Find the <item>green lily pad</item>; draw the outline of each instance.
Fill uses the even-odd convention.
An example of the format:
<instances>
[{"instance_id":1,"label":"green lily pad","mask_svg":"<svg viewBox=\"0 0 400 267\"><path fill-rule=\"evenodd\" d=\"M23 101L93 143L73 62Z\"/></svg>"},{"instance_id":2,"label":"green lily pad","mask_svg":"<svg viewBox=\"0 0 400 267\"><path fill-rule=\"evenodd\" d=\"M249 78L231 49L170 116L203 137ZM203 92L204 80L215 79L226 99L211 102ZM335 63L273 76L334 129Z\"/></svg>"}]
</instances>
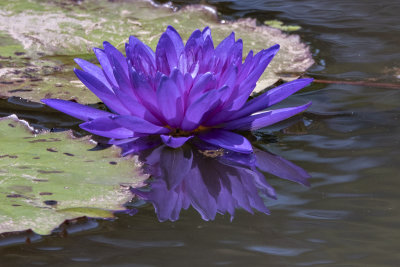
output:
<instances>
[{"instance_id":1,"label":"green lily pad","mask_svg":"<svg viewBox=\"0 0 400 267\"><path fill-rule=\"evenodd\" d=\"M292 31L297 31L301 29L301 26L295 25L284 25L282 21L276 20L267 20L269 21L264 21L264 24L274 28L281 29L279 30L291 32Z\"/></svg>"},{"instance_id":2,"label":"green lily pad","mask_svg":"<svg viewBox=\"0 0 400 267\"><path fill-rule=\"evenodd\" d=\"M280 79L287 80L295 79L314 63L308 47L300 39L298 35L289 35L279 30L263 25L257 26L255 20L244 19L233 22L223 22L219 21L213 8L201 5L189 6L178 11L166 6L158 6L148 1L109 1L103 0L67 1L13 0L0 3L0 63L2 67L0 71L0 97L19 96L36 102L43 98L58 98L77 101L84 104L96 102L99 100L77 80L72 71L76 65L73 61L74 56L97 62L91 48L102 46L102 42L106 40L122 50L130 35L135 35L154 49L161 34L169 24L179 31L183 38L187 39L193 30L207 26L212 29L214 42L218 43L233 31L244 41L245 56L250 49L258 51L278 43L282 48L260 80L255 91L257 92L275 83Z\"/></svg>"},{"instance_id":3,"label":"green lily pad","mask_svg":"<svg viewBox=\"0 0 400 267\"><path fill-rule=\"evenodd\" d=\"M30 229L39 234L48 234L66 220L84 216L99 218L112 218L114 211L126 210L123 205L133 198L128 186L139 186L148 177L141 173L136 157L120 158L118 149L114 147L110 149L98 151L91 151L95 143L88 137L76 138L69 132L36 134L26 122L18 120L17 116L13 115L5 118L0 118L0 233L22 231Z\"/></svg>"}]
</instances>

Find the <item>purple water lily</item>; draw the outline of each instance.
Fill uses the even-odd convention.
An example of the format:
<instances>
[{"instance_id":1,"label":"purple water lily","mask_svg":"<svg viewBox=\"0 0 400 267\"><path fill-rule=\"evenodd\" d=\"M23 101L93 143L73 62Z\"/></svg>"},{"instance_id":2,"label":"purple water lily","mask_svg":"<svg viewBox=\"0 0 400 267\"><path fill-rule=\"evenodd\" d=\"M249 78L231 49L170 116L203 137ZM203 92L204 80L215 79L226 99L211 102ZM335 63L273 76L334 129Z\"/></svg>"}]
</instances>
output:
<instances>
[{"instance_id":1,"label":"purple water lily","mask_svg":"<svg viewBox=\"0 0 400 267\"><path fill-rule=\"evenodd\" d=\"M140 160L145 163L145 169L154 177L146 182L150 185L150 189L131 188L132 192L138 196L152 203L160 221L177 220L182 209L187 209L191 206L196 209L204 220L213 220L217 213L224 214L230 214L232 220L236 209L241 208L251 213L255 210L269 214L263 198L269 198L276 199L275 191L267 182L264 176L260 171L268 172L284 179L290 180L304 185L308 185L307 179L309 175L303 169L276 155L257 149L252 154L246 154L223 150L204 150L187 146L176 149L172 149L164 145L151 150L140 153Z\"/></svg>"},{"instance_id":2,"label":"purple water lily","mask_svg":"<svg viewBox=\"0 0 400 267\"><path fill-rule=\"evenodd\" d=\"M105 103L111 112L96 109L68 101L53 99L43 99L42 101L53 108L85 121L79 126L88 132L109 138L111 144L122 145L129 145L128 153L134 153L161 143L173 148L180 147L191 138L196 137L210 144L233 151L243 153L252 153L252 146L246 138L231 131L236 130L242 131L255 130L279 122L303 111L310 106L310 103L301 106L263 111L311 83L312 79L299 79L279 86L251 100L247 101L261 75L279 49L279 44L254 54L250 51L243 63L242 58L242 39L236 40L233 32L214 49L210 28L206 27L203 31L197 30L192 33L185 45L176 30L170 25L161 36L155 52L132 35L125 47L126 57L108 42L103 43L104 49L95 48L94 51L102 68L81 59L76 59L77 64L83 69L74 69L78 78Z\"/></svg>"}]
</instances>

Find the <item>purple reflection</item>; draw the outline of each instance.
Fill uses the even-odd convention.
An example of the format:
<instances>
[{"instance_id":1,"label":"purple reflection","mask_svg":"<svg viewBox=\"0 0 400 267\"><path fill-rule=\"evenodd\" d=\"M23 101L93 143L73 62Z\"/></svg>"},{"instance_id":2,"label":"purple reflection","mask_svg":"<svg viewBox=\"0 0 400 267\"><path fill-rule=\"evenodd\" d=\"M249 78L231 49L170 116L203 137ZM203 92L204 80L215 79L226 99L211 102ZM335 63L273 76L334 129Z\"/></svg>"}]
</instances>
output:
<instances>
[{"instance_id":1,"label":"purple reflection","mask_svg":"<svg viewBox=\"0 0 400 267\"><path fill-rule=\"evenodd\" d=\"M251 154L244 154L215 148L210 145L193 147L186 145L176 149L163 145L141 153L140 158L145 164L146 171L154 177L146 182L150 188L131 188L132 192L141 198L152 203L160 221L177 220L182 209L187 209L191 206L196 209L204 220L213 220L217 213L224 214L229 213L232 220L236 209L241 208L251 213L255 210L269 215L269 211L265 205L262 197L276 198L274 190L267 182L264 176L260 171L268 172L276 176L308 186L307 180L309 176L303 169L284 159L268 152L257 149Z\"/></svg>"}]
</instances>

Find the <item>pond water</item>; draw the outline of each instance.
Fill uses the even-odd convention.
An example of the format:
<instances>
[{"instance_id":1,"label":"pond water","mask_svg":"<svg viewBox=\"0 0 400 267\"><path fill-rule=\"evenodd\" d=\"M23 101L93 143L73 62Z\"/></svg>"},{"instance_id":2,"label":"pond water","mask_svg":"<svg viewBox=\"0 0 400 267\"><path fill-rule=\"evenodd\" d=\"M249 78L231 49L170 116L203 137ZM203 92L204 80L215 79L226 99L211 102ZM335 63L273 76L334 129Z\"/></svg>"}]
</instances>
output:
<instances>
[{"instance_id":1,"label":"pond water","mask_svg":"<svg viewBox=\"0 0 400 267\"><path fill-rule=\"evenodd\" d=\"M276 142L265 144L268 150L296 163L312 175L310 189L278 178L268 178L278 194L278 200L267 200L271 212L269 216L258 212L253 215L239 209L231 223L230 217L219 215L214 221L204 222L194 209L183 211L176 222L159 222L150 204L139 203L139 213L133 216L123 214L113 221L90 220L70 227L67 235L61 232L47 237L34 236L29 244L15 244L18 238L9 241L12 245L0 244L1 266L53 265L72 266L209 266L217 265L248 266L399 266L400 227L400 164L400 48L400 4L393 0L373 1L326 1L306 0L270 1L266 0L214 1L207 2L217 7L223 19L235 19L243 17L254 17L261 23L266 20L278 19L286 24L302 26L297 32L311 47L316 63L306 74L322 82L316 82L305 91L288 99L284 104L296 104L312 100L314 105L304 114L304 124L298 123L283 132L275 132ZM77 122L65 116L55 118L46 114L46 110L34 106L26 106L13 99L0 101L0 116L15 113L38 127L77 128ZM265 130L261 137L269 138L269 132ZM175 1L179 6L187 1Z\"/></svg>"}]
</instances>

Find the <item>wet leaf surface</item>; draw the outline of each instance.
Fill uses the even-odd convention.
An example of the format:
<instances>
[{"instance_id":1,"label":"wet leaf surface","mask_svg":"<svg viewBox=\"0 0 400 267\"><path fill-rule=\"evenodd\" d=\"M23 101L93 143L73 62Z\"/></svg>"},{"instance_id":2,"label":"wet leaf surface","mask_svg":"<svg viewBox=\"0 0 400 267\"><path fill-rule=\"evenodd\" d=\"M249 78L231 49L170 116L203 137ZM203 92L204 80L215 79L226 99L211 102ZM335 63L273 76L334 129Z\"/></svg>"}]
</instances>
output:
<instances>
[{"instance_id":1,"label":"wet leaf surface","mask_svg":"<svg viewBox=\"0 0 400 267\"><path fill-rule=\"evenodd\" d=\"M132 198L129 187L139 185L148 177L139 170L139 165L135 157L127 158L119 158L119 149L113 148L93 152L94 143L87 137L78 139L73 137L70 132L35 134L26 122L18 120L15 116L0 118L0 233L19 231L24 231L30 229L39 234L48 234L66 220L84 216L99 218L112 218L114 211L125 210L124 204Z\"/></svg>"}]
</instances>

